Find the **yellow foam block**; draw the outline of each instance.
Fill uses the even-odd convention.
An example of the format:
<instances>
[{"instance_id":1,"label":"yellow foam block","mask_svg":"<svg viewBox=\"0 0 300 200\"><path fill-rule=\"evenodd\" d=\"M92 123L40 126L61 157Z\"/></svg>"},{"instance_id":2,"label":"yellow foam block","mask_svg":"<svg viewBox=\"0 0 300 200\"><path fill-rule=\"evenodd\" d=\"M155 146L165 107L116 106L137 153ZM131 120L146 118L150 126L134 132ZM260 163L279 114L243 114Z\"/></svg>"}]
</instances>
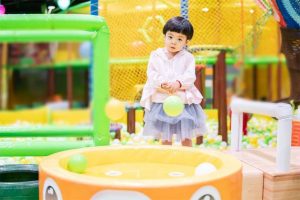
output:
<instances>
[{"instance_id":1,"label":"yellow foam block","mask_svg":"<svg viewBox=\"0 0 300 200\"><path fill-rule=\"evenodd\" d=\"M43 124L47 124L48 122L49 117L48 119L49 112L48 108L44 107L40 107L42 108L30 109L29 109L18 111L0 111L0 125L7 125L16 123L18 121L22 121L32 123Z\"/></svg>"}]
</instances>

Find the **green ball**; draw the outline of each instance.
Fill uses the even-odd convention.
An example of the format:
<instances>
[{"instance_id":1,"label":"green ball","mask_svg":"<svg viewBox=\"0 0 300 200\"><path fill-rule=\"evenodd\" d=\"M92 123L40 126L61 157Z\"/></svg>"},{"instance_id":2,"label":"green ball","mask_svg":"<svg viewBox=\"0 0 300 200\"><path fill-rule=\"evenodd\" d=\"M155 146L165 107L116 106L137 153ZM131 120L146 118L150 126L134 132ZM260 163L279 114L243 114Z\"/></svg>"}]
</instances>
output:
<instances>
[{"instance_id":1,"label":"green ball","mask_svg":"<svg viewBox=\"0 0 300 200\"><path fill-rule=\"evenodd\" d=\"M116 134L115 132L110 132L110 134L111 138L115 138Z\"/></svg>"},{"instance_id":2,"label":"green ball","mask_svg":"<svg viewBox=\"0 0 300 200\"><path fill-rule=\"evenodd\" d=\"M272 136L266 136L264 142L265 144L269 144L270 142L273 138Z\"/></svg>"},{"instance_id":3,"label":"green ball","mask_svg":"<svg viewBox=\"0 0 300 200\"><path fill-rule=\"evenodd\" d=\"M184 105L182 100L177 96L169 96L169 97L165 99L163 105L163 109L167 116L175 117L181 114L184 108Z\"/></svg>"},{"instance_id":4,"label":"green ball","mask_svg":"<svg viewBox=\"0 0 300 200\"><path fill-rule=\"evenodd\" d=\"M69 159L67 164L68 170L76 173L84 173L87 167L87 161L86 157L80 154L74 154L76 155L72 155Z\"/></svg>"}]
</instances>

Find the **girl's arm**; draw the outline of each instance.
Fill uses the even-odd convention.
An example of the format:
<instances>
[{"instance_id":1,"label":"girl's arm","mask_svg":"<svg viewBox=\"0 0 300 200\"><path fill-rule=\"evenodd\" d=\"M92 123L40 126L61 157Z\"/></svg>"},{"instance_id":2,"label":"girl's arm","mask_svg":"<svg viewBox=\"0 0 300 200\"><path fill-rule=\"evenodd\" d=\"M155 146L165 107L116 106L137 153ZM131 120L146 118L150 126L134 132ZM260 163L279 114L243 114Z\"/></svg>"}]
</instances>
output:
<instances>
[{"instance_id":1,"label":"girl's arm","mask_svg":"<svg viewBox=\"0 0 300 200\"><path fill-rule=\"evenodd\" d=\"M177 78L177 81L179 81L181 85L180 89L187 89L193 86L196 79L195 70L195 60L193 56L191 56L187 63L187 67L185 71L181 76L180 74Z\"/></svg>"},{"instance_id":2,"label":"girl's arm","mask_svg":"<svg viewBox=\"0 0 300 200\"><path fill-rule=\"evenodd\" d=\"M155 65L155 58L151 53L147 69L147 77L150 84L155 88L161 88L162 84L164 84L166 82L161 74L160 74L158 69L156 68L159 66Z\"/></svg>"}]
</instances>

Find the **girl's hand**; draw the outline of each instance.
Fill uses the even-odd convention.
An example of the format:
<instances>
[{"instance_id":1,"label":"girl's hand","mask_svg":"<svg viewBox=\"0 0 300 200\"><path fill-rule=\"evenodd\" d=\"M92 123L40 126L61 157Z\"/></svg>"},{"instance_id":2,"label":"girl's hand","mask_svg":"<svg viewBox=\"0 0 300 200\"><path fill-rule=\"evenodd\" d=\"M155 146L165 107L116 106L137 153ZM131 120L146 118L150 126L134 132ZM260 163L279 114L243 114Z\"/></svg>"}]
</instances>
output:
<instances>
[{"instance_id":1,"label":"girl's hand","mask_svg":"<svg viewBox=\"0 0 300 200\"><path fill-rule=\"evenodd\" d=\"M161 88L167 90L171 89L170 88L169 83L165 82L161 84Z\"/></svg>"},{"instance_id":2,"label":"girl's hand","mask_svg":"<svg viewBox=\"0 0 300 200\"><path fill-rule=\"evenodd\" d=\"M163 93L170 94L170 90L169 83L165 82L163 83L162 83L160 88L158 88L158 91Z\"/></svg>"},{"instance_id":3,"label":"girl's hand","mask_svg":"<svg viewBox=\"0 0 300 200\"><path fill-rule=\"evenodd\" d=\"M169 90L170 93L174 93L178 91L180 89L181 85L182 84L178 81L176 81L168 84Z\"/></svg>"}]
</instances>

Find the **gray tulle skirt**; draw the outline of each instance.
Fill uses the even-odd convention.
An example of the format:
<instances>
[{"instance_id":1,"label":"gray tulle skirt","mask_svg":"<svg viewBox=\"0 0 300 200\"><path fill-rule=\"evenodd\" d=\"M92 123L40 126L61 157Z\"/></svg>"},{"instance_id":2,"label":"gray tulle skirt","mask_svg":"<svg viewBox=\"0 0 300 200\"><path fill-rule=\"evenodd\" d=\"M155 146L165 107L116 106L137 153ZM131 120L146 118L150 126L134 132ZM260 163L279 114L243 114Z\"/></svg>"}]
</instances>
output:
<instances>
[{"instance_id":1,"label":"gray tulle skirt","mask_svg":"<svg viewBox=\"0 0 300 200\"><path fill-rule=\"evenodd\" d=\"M186 104L182 113L178 117L173 117L167 116L163 110L163 103L152 103L150 111L145 112L144 120L145 124L143 132L144 136L152 136L157 139L161 139L164 141L171 141L174 134L176 135L176 141L182 141L186 139L191 139L196 136L204 134L207 130L205 120L206 122L206 116L200 105L196 104L192 104L190 105Z\"/></svg>"}]
</instances>

